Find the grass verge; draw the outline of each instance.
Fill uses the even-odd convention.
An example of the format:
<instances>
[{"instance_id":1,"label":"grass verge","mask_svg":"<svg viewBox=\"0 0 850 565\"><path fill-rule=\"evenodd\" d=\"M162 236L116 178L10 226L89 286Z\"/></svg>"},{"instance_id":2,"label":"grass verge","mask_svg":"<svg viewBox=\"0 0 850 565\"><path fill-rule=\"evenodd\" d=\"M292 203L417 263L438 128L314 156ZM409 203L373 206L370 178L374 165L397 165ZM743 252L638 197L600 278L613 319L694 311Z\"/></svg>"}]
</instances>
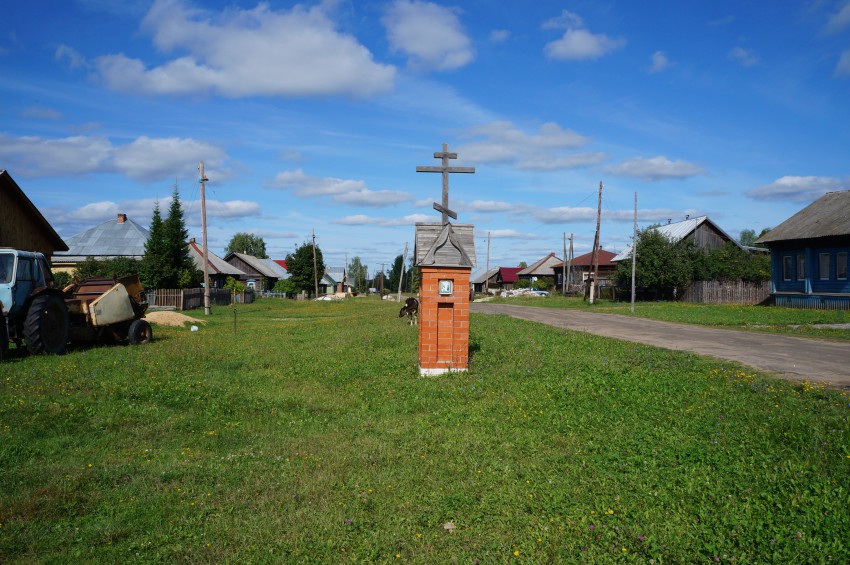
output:
<instances>
[{"instance_id":1,"label":"grass verge","mask_svg":"<svg viewBox=\"0 0 850 565\"><path fill-rule=\"evenodd\" d=\"M397 318L397 306L366 298L337 303L301 303L268 299L236 309L219 308L200 331L156 326L153 345L77 348L63 357L18 357L3 363L0 387L0 561L381 562L655 562L849 561L850 407L845 393L769 379L740 367L690 355L569 332L499 316L472 316L470 372L437 378L420 378L416 366L416 330Z\"/></svg>"}]
</instances>

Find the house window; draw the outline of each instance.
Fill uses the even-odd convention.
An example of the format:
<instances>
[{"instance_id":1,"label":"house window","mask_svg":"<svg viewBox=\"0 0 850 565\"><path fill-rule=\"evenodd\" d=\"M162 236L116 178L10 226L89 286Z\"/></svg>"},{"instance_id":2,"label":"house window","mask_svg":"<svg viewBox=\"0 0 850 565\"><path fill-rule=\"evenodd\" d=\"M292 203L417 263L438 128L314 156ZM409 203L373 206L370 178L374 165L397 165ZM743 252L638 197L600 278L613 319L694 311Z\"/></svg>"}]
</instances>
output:
<instances>
[{"instance_id":1,"label":"house window","mask_svg":"<svg viewBox=\"0 0 850 565\"><path fill-rule=\"evenodd\" d=\"M838 252L836 258L836 278L840 280L847 280L847 276L848 252Z\"/></svg>"},{"instance_id":2,"label":"house window","mask_svg":"<svg viewBox=\"0 0 850 565\"><path fill-rule=\"evenodd\" d=\"M819 280L830 280L830 253L819 253Z\"/></svg>"},{"instance_id":3,"label":"house window","mask_svg":"<svg viewBox=\"0 0 850 565\"><path fill-rule=\"evenodd\" d=\"M792 278L792 256L783 256L782 270L783 280L786 281L790 281Z\"/></svg>"},{"instance_id":4,"label":"house window","mask_svg":"<svg viewBox=\"0 0 850 565\"><path fill-rule=\"evenodd\" d=\"M805 255L797 255L797 280L805 280L806 276L805 269Z\"/></svg>"}]
</instances>

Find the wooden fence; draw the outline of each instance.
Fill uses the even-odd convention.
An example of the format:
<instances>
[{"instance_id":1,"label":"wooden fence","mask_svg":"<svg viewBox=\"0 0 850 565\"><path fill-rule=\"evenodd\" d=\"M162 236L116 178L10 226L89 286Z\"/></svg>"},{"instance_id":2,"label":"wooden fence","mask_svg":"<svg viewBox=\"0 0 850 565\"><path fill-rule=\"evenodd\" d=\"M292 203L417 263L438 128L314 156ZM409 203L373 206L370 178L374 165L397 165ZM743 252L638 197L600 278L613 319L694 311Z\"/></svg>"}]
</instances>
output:
<instances>
[{"instance_id":1,"label":"wooden fence","mask_svg":"<svg viewBox=\"0 0 850 565\"><path fill-rule=\"evenodd\" d=\"M740 281L727 282L711 281L695 281L684 293L681 299L685 302L719 305L727 304L746 305L753 305L765 302L770 296L770 282L766 281L753 283Z\"/></svg>"},{"instance_id":2,"label":"wooden fence","mask_svg":"<svg viewBox=\"0 0 850 565\"><path fill-rule=\"evenodd\" d=\"M185 310L203 307L204 293L204 288L194 288L192 289L158 289L146 291L149 308L155 308ZM234 293L228 289L210 289L210 304L218 306L231 304L235 298L235 303L253 303L254 293L249 287L240 293Z\"/></svg>"}]
</instances>

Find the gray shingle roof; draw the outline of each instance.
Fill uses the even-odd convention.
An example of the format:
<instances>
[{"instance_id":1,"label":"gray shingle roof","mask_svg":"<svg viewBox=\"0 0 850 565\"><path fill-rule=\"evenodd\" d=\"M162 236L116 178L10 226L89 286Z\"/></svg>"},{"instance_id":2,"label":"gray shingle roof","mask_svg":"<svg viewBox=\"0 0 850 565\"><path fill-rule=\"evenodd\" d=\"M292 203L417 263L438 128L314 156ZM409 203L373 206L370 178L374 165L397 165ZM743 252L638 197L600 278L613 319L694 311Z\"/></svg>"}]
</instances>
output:
<instances>
[{"instance_id":1,"label":"gray shingle roof","mask_svg":"<svg viewBox=\"0 0 850 565\"><path fill-rule=\"evenodd\" d=\"M235 266L228 263L218 256L208 250L207 253L208 257L209 271L210 274L223 274L238 277L246 274ZM197 269L203 272L203 252L202 247L193 240L188 245L189 253L194 262Z\"/></svg>"},{"instance_id":2,"label":"gray shingle roof","mask_svg":"<svg viewBox=\"0 0 850 565\"><path fill-rule=\"evenodd\" d=\"M273 260L268 258L266 259L257 259L271 271L276 273L276 277L281 280L287 279L291 276L289 272Z\"/></svg>"},{"instance_id":3,"label":"gray shingle roof","mask_svg":"<svg viewBox=\"0 0 850 565\"><path fill-rule=\"evenodd\" d=\"M736 245L740 246L736 240L729 235L706 216L701 216L694 218L689 218L685 220L671 223L653 228L660 233L666 236L672 242L677 243L691 234L702 224L707 222ZM611 259L612 262L618 262L631 258L632 248L630 244L625 250Z\"/></svg>"},{"instance_id":4,"label":"gray shingle roof","mask_svg":"<svg viewBox=\"0 0 850 565\"><path fill-rule=\"evenodd\" d=\"M774 228L757 240L757 243L768 243L792 240L850 235L850 190L828 193Z\"/></svg>"},{"instance_id":5,"label":"gray shingle roof","mask_svg":"<svg viewBox=\"0 0 850 565\"><path fill-rule=\"evenodd\" d=\"M237 257L243 261L261 275L265 277L274 278L280 278L278 271L271 268L264 263L262 259L247 254L236 252L231 252L227 257L232 255Z\"/></svg>"},{"instance_id":6,"label":"gray shingle roof","mask_svg":"<svg viewBox=\"0 0 850 565\"><path fill-rule=\"evenodd\" d=\"M140 259L144 254L144 248L149 236L148 230L130 219L117 220L112 219L66 239L69 251L55 253L52 260L57 263L83 261L90 256L99 259L121 257Z\"/></svg>"},{"instance_id":7,"label":"gray shingle roof","mask_svg":"<svg viewBox=\"0 0 850 565\"><path fill-rule=\"evenodd\" d=\"M531 265L518 272L518 276L551 276L553 273L552 269L554 265L562 263L564 261L556 257L554 252L540 259Z\"/></svg>"}]
</instances>

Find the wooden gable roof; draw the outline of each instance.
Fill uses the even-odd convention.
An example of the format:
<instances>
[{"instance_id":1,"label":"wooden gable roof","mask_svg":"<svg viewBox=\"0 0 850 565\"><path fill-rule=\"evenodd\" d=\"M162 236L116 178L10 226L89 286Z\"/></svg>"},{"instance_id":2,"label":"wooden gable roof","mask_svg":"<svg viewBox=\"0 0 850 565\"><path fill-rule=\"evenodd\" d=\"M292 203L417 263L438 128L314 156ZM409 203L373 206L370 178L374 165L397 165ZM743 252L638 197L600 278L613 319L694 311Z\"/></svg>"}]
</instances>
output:
<instances>
[{"instance_id":1,"label":"wooden gable roof","mask_svg":"<svg viewBox=\"0 0 850 565\"><path fill-rule=\"evenodd\" d=\"M4 208L11 213L20 213L24 217L17 217L13 223L10 219L0 217L0 246L5 246L18 248L31 247L40 247L37 249L33 248L28 250L43 252L48 258L56 251L68 251L66 244L6 170L0 170L0 202L4 202ZM21 232L26 229L38 232L27 237ZM25 227L24 220L28 220L29 228ZM24 241L31 241L32 245L25 245Z\"/></svg>"},{"instance_id":2,"label":"wooden gable roof","mask_svg":"<svg viewBox=\"0 0 850 565\"><path fill-rule=\"evenodd\" d=\"M784 241L846 236L850 235L850 190L828 193L795 214L758 239L756 243L770 244Z\"/></svg>"}]
</instances>

